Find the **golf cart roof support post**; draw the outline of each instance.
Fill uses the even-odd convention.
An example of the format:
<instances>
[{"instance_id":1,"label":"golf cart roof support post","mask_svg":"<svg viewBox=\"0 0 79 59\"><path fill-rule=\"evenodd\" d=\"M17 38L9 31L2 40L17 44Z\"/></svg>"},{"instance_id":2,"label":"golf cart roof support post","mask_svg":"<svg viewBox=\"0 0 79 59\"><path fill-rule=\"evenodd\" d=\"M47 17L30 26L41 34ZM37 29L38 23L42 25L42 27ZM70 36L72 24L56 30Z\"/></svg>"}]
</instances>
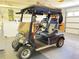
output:
<instances>
[{"instance_id":1,"label":"golf cart roof support post","mask_svg":"<svg viewBox=\"0 0 79 59\"><path fill-rule=\"evenodd\" d=\"M35 43L32 37L32 27L34 18L33 17L35 16L34 9L32 13L31 21L29 29L28 40L28 42L33 46L31 47L35 48L35 44L33 43Z\"/></svg>"},{"instance_id":2,"label":"golf cart roof support post","mask_svg":"<svg viewBox=\"0 0 79 59\"><path fill-rule=\"evenodd\" d=\"M55 29L60 30L59 27L59 16L57 19L57 28ZM58 13L58 15L59 15L59 14Z\"/></svg>"},{"instance_id":3,"label":"golf cart roof support post","mask_svg":"<svg viewBox=\"0 0 79 59\"><path fill-rule=\"evenodd\" d=\"M48 31L49 24L50 14L48 14L47 17L48 18L47 25L46 31Z\"/></svg>"},{"instance_id":4,"label":"golf cart roof support post","mask_svg":"<svg viewBox=\"0 0 79 59\"><path fill-rule=\"evenodd\" d=\"M50 18L50 14L47 15L48 19Z\"/></svg>"},{"instance_id":5,"label":"golf cart roof support post","mask_svg":"<svg viewBox=\"0 0 79 59\"><path fill-rule=\"evenodd\" d=\"M32 18L33 20L33 15L32 13L31 21L30 25L29 30L28 40L30 40L30 39L32 35L31 36L32 32L32 23L33 25Z\"/></svg>"},{"instance_id":6,"label":"golf cart roof support post","mask_svg":"<svg viewBox=\"0 0 79 59\"><path fill-rule=\"evenodd\" d=\"M20 21L22 22L24 12L23 14L22 12Z\"/></svg>"}]
</instances>

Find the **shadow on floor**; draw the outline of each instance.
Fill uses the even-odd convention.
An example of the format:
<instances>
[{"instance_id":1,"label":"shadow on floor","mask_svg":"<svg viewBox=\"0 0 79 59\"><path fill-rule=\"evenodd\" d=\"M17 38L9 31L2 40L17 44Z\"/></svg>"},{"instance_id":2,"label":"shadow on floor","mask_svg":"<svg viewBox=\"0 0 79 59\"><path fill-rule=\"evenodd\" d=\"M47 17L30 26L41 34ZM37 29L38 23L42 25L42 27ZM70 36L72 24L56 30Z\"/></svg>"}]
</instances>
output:
<instances>
[{"instance_id":1,"label":"shadow on floor","mask_svg":"<svg viewBox=\"0 0 79 59\"><path fill-rule=\"evenodd\" d=\"M49 59L47 57L39 52L35 52L31 57L30 59Z\"/></svg>"},{"instance_id":2,"label":"shadow on floor","mask_svg":"<svg viewBox=\"0 0 79 59\"><path fill-rule=\"evenodd\" d=\"M30 59L50 59L48 58L44 55L41 53L47 52L58 48L56 46L52 46L54 47L49 48L36 52L32 55Z\"/></svg>"}]
</instances>

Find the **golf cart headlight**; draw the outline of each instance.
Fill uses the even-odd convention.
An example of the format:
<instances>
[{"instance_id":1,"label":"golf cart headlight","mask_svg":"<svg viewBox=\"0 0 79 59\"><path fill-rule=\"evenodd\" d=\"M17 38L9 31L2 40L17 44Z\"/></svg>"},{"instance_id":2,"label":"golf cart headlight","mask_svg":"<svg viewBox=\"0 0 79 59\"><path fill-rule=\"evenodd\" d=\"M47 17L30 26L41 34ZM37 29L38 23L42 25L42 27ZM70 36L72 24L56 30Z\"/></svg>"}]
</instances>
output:
<instances>
[{"instance_id":1,"label":"golf cart headlight","mask_svg":"<svg viewBox=\"0 0 79 59\"><path fill-rule=\"evenodd\" d=\"M20 38L19 43L23 43L24 41L21 39Z\"/></svg>"},{"instance_id":2,"label":"golf cart headlight","mask_svg":"<svg viewBox=\"0 0 79 59\"><path fill-rule=\"evenodd\" d=\"M25 39L25 37L23 37L19 39L19 43L23 43Z\"/></svg>"},{"instance_id":3,"label":"golf cart headlight","mask_svg":"<svg viewBox=\"0 0 79 59\"><path fill-rule=\"evenodd\" d=\"M18 37L21 38L24 36L21 34L20 33Z\"/></svg>"},{"instance_id":4,"label":"golf cart headlight","mask_svg":"<svg viewBox=\"0 0 79 59\"><path fill-rule=\"evenodd\" d=\"M25 43L27 44L28 43L27 39Z\"/></svg>"},{"instance_id":5,"label":"golf cart headlight","mask_svg":"<svg viewBox=\"0 0 79 59\"><path fill-rule=\"evenodd\" d=\"M21 39L19 38L25 37L21 34L17 34L16 37L16 39Z\"/></svg>"}]
</instances>

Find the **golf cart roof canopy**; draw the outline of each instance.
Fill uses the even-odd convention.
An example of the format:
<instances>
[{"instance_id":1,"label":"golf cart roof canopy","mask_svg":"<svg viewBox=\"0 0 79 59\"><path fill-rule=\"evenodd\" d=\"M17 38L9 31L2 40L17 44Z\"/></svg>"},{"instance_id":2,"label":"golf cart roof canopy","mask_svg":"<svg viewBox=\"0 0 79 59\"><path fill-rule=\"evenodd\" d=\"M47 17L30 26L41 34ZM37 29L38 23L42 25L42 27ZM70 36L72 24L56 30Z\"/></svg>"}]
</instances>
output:
<instances>
[{"instance_id":1,"label":"golf cart roof canopy","mask_svg":"<svg viewBox=\"0 0 79 59\"><path fill-rule=\"evenodd\" d=\"M22 9L21 10L21 11L16 14L28 13L26 14L32 14L33 13L38 15L49 14L61 14L61 12L62 14L61 9L55 8L50 8L45 6L41 6L33 5L26 8Z\"/></svg>"}]
</instances>

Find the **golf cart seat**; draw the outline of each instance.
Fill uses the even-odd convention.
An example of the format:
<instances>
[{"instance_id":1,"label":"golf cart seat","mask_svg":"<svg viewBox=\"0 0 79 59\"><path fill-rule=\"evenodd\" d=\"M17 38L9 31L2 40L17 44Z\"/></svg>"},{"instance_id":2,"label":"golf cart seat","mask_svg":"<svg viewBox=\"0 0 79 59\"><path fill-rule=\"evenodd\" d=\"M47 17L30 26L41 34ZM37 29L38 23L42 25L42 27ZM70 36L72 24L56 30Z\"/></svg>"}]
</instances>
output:
<instances>
[{"instance_id":1,"label":"golf cart seat","mask_svg":"<svg viewBox=\"0 0 79 59\"><path fill-rule=\"evenodd\" d=\"M56 38L56 33L58 33L58 30L53 30L52 33L48 33L47 31L45 32L46 31L41 32L38 34L37 35L38 38L36 39L46 44L48 44L48 38L51 42L54 38ZM53 39L51 39L52 37Z\"/></svg>"},{"instance_id":2,"label":"golf cart seat","mask_svg":"<svg viewBox=\"0 0 79 59\"><path fill-rule=\"evenodd\" d=\"M55 35L56 35L57 32L58 34L58 30L53 30L52 33L48 33L47 31L44 31L40 33L39 34L45 37L50 38Z\"/></svg>"},{"instance_id":3,"label":"golf cart seat","mask_svg":"<svg viewBox=\"0 0 79 59\"><path fill-rule=\"evenodd\" d=\"M54 32L49 33L48 39L49 38L50 38L55 35L56 35L57 32L58 34L58 30L56 29L54 30L52 31Z\"/></svg>"}]
</instances>

